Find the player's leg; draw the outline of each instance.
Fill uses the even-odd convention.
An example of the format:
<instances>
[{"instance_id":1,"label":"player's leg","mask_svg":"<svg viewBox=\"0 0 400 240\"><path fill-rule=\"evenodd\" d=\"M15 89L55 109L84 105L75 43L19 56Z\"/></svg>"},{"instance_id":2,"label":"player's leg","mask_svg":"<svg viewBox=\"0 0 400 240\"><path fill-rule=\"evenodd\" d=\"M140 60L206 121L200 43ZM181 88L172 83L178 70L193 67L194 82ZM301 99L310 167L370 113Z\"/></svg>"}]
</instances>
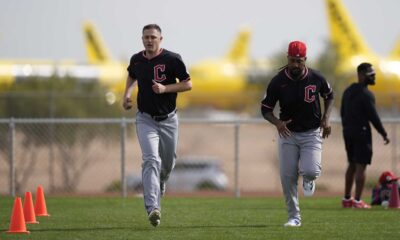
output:
<instances>
[{"instance_id":1,"label":"player's leg","mask_svg":"<svg viewBox=\"0 0 400 240\"><path fill-rule=\"evenodd\" d=\"M366 130L361 133L358 138L355 142L354 159L356 167L355 174L355 195L354 197L356 201L360 201L362 193L364 189L365 182L366 176L365 171L368 164L371 164L372 152L372 136L370 131Z\"/></svg>"},{"instance_id":2,"label":"player's leg","mask_svg":"<svg viewBox=\"0 0 400 240\"><path fill-rule=\"evenodd\" d=\"M354 161L354 150L355 148L354 143L354 139L350 136L346 134L344 134L345 150L346 150L348 165L345 175L345 185L344 196L344 200L346 203L344 207L352 206L352 202L350 205L348 202L351 202L351 195L352 187L354 182L354 178L356 167Z\"/></svg>"},{"instance_id":3,"label":"player's leg","mask_svg":"<svg viewBox=\"0 0 400 240\"><path fill-rule=\"evenodd\" d=\"M289 220L294 219L301 220L299 204L298 197L297 185L298 179L298 169L299 149L294 140L293 134L292 132L292 136L285 138L279 138L279 154L280 170L280 174L281 182L286 204L288 213Z\"/></svg>"},{"instance_id":4,"label":"player's leg","mask_svg":"<svg viewBox=\"0 0 400 240\"><path fill-rule=\"evenodd\" d=\"M365 183L366 176L365 172L367 165L365 164L356 163L355 180L355 198L353 202L353 208L362 209L369 209L372 207L371 206L365 203L361 198L363 190Z\"/></svg>"},{"instance_id":5,"label":"player's leg","mask_svg":"<svg viewBox=\"0 0 400 240\"><path fill-rule=\"evenodd\" d=\"M356 168L355 163L349 161L348 164L348 166L345 175L345 181L344 196L342 200L342 207L345 208L352 208L354 200L351 195L353 185L354 181L355 172Z\"/></svg>"},{"instance_id":6,"label":"player's leg","mask_svg":"<svg viewBox=\"0 0 400 240\"><path fill-rule=\"evenodd\" d=\"M353 208L370 208L370 206L364 202L361 198L365 183L366 175L366 169L367 165L371 163L372 153L372 136L370 131L364 130L355 141L355 148L354 152L355 154L354 159L356 167L355 172L355 200L353 204Z\"/></svg>"},{"instance_id":7,"label":"player's leg","mask_svg":"<svg viewBox=\"0 0 400 240\"><path fill-rule=\"evenodd\" d=\"M346 199L350 199L351 197L351 192L354 180L355 173L356 167L355 163L349 162L348 165L345 175L345 187L344 196Z\"/></svg>"},{"instance_id":8,"label":"player's leg","mask_svg":"<svg viewBox=\"0 0 400 240\"><path fill-rule=\"evenodd\" d=\"M366 164L356 163L355 172L355 200L360 200L361 198L364 186L365 185L366 175L365 171L367 166Z\"/></svg>"},{"instance_id":9,"label":"player's leg","mask_svg":"<svg viewBox=\"0 0 400 240\"><path fill-rule=\"evenodd\" d=\"M322 140L318 129L316 130L312 130L302 133L297 134L297 141L299 142L300 148L299 172L302 177L307 180L312 181L319 177L321 173L321 162L322 144Z\"/></svg>"},{"instance_id":10,"label":"player's leg","mask_svg":"<svg viewBox=\"0 0 400 240\"><path fill-rule=\"evenodd\" d=\"M138 138L142 153L142 178L144 201L146 210L148 214L154 209L156 208L160 210L159 199L160 192L159 185L159 179L161 166L161 162L160 158L158 154L159 142L158 127L155 121L148 116L139 112L136 116L136 129Z\"/></svg>"},{"instance_id":11,"label":"player's leg","mask_svg":"<svg viewBox=\"0 0 400 240\"><path fill-rule=\"evenodd\" d=\"M320 176L321 172L321 162L322 144L322 140L319 129L316 129L305 132L299 133L296 138L299 143L300 147L299 174L303 177L303 192L305 196L312 196L315 190L315 180Z\"/></svg>"},{"instance_id":12,"label":"player's leg","mask_svg":"<svg viewBox=\"0 0 400 240\"><path fill-rule=\"evenodd\" d=\"M161 168L160 179L161 183L160 187L163 195L165 190L165 184L169 177L171 172L175 166L177 146L178 140L178 118L176 114L164 121L160 122L160 140L159 151L161 159Z\"/></svg>"}]
</instances>

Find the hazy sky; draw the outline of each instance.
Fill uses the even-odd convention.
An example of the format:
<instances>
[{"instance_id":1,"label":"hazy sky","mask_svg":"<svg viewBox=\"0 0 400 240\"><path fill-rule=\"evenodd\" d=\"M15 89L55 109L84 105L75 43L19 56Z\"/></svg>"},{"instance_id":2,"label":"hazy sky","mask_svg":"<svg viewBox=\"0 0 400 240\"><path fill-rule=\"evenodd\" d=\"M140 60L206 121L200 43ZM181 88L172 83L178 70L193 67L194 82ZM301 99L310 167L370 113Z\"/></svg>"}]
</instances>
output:
<instances>
[{"instance_id":1,"label":"hazy sky","mask_svg":"<svg viewBox=\"0 0 400 240\"><path fill-rule=\"evenodd\" d=\"M255 58L267 57L282 51L291 40L304 40L308 45L308 54L310 58L318 56L323 49L329 34L326 15L325 0L198 0L148 0L144 1L132 0L0 0L0 58L16 58L53 59L57 60L68 59L84 62L86 58L81 24L85 19L95 23L113 57L127 61L132 54L142 49L141 30L146 23L157 23L162 27L164 36L163 47L180 53L189 65L205 58L223 56L228 49L240 26L248 26L252 31L251 56ZM395 42L400 36L400 0L343 0L355 23L369 46L380 55L386 55L394 46Z\"/></svg>"}]
</instances>

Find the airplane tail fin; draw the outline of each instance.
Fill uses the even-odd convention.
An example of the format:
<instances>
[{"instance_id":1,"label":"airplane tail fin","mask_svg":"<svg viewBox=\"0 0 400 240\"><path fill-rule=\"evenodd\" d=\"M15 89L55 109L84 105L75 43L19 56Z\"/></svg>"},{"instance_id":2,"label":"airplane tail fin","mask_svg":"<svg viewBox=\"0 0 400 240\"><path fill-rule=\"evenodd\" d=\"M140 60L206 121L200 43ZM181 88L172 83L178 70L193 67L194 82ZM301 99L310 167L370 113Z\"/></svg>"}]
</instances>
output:
<instances>
[{"instance_id":1,"label":"airplane tail fin","mask_svg":"<svg viewBox=\"0 0 400 240\"><path fill-rule=\"evenodd\" d=\"M390 54L390 58L399 60L400 58L400 37L397 41L395 46Z\"/></svg>"},{"instance_id":2,"label":"airplane tail fin","mask_svg":"<svg viewBox=\"0 0 400 240\"><path fill-rule=\"evenodd\" d=\"M90 64L94 64L110 60L110 56L107 50L103 41L100 36L96 30L94 25L90 22L85 22L83 26L84 30L86 46L87 57Z\"/></svg>"},{"instance_id":3,"label":"airplane tail fin","mask_svg":"<svg viewBox=\"0 0 400 240\"><path fill-rule=\"evenodd\" d=\"M249 60L249 48L250 34L250 30L246 28L242 28L244 29L241 29L232 46L228 52L226 57L230 60L232 61L239 62L245 62Z\"/></svg>"},{"instance_id":4,"label":"airplane tail fin","mask_svg":"<svg viewBox=\"0 0 400 240\"><path fill-rule=\"evenodd\" d=\"M363 40L360 34L354 25L352 20L350 16L346 10L341 0L326 0L326 6L328 15L331 34L330 34L332 42L337 49L338 55L339 58L344 59L356 55L361 55L368 54L371 52L367 45Z\"/></svg>"}]
</instances>

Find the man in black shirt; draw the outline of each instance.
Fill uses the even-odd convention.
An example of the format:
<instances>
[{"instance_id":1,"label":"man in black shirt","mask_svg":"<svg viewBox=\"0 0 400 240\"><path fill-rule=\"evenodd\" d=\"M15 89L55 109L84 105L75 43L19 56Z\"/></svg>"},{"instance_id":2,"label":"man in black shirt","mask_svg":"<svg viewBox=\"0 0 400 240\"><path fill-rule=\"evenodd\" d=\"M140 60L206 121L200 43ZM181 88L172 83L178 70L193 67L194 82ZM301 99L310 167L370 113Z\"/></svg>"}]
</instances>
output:
<instances>
[{"instance_id":1,"label":"man in black shirt","mask_svg":"<svg viewBox=\"0 0 400 240\"><path fill-rule=\"evenodd\" d=\"M176 112L176 104L177 92L181 92L191 90L192 86L189 75L180 55L162 48L160 46L162 40L161 29L158 25L154 24L145 25L142 31L142 39L145 50L133 55L128 68L128 75L123 100L123 107L127 110L131 108L132 104L131 95L136 82L138 86L136 124L137 135L142 152L142 178L144 201L149 220L154 227L160 225L161 215L161 208L160 199L165 191L165 184L175 164L178 135L178 120Z\"/></svg>"},{"instance_id":2,"label":"man in black shirt","mask_svg":"<svg viewBox=\"0 0 400 240\"><path fill-rule=\"evenodd\" d=\"M279 147L280 177L288 212L288 222L283 225L286 227L297 227L301 226L301 220L298 196L297 185L299 174L303 177L303 191L305 196L309 196L313 195L315 188L315 179L321 174L321 162L322 140L330 135L331 131L329 119L333 101L333 92L331 86L319 72L305 66L306 56L306 45L302 42L298 41L294 41L289 44L287 60L288 58L288 63L271 81L268 86L265 97L262 101L261 111L264 118L276 126L279 134ZM275 105L279 100L280 112L279 119L275 117L273 112ZM325 110L323 115L321 114L320 101L320 95L324 100L324 104ZM322 139L320 134L322 130Z\"/></svg>"},{"instance_id":3,"label":"man in black shirt","mask_svg":"<svg viewBox=\"0 0 400 240\"><path fill-rule=\"evenodd\" d=\"M354 83L347 88L343 94L341 108L341 114L343 129L343 134L348 161L348 167L345 176L345 190L344 197L341 205L345 208L371 208L361 198L366 176L365 172L367 165L371 164L372 152L372 142L371 129L369 123L370 121L378 132L382 135L386 146L390 141L377 113L375 106L375 99L373 93L368 90L368 85L375 85L375 71L370 63L362 63L357 67L358 83ZM351 189L355 179L355 200L351 196Z\"/></svg>"}]
</instances>

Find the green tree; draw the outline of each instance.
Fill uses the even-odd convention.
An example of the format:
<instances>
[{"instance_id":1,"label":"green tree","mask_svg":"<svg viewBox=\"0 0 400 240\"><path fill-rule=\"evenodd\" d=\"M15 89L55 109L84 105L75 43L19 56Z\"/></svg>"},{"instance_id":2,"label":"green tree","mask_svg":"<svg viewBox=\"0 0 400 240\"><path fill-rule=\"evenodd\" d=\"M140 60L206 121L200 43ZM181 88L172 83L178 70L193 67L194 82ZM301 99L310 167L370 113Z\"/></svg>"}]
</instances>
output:
<instances>
[{"instance_id":1,"label":"green tree","mask_svg":"<svg viewBox=\"0 0 400 240\"><path fill-rule=\"evenodd\" d=\"M45 79L34 77L18 80L14 83L9 91L3 95L2 99L4 107L0 117L7 118L11 117L18 118L51 118L55 117L59 118L84 117L117 117L121 115L122 108L116 103L110 105L106 100L105 94L108 90L96 81L82 81L72 78L62 78L54 77Z\"/></svg>"},{"instance_id":2,"label":"green tree","mask_svg":"<svg viewBox=\"0 0 400 240\"><path fill-rule=\"evenodd\" d=\"M348 85L347 80L348 76L338 74L336 70L339 63L339 57L334 46L330 41L325 41L325 48L317 59L315 66L326 78L332 86L335 94L335 106L340 107L341 97L344 90Z\"/></svg>"}]
</instances>

